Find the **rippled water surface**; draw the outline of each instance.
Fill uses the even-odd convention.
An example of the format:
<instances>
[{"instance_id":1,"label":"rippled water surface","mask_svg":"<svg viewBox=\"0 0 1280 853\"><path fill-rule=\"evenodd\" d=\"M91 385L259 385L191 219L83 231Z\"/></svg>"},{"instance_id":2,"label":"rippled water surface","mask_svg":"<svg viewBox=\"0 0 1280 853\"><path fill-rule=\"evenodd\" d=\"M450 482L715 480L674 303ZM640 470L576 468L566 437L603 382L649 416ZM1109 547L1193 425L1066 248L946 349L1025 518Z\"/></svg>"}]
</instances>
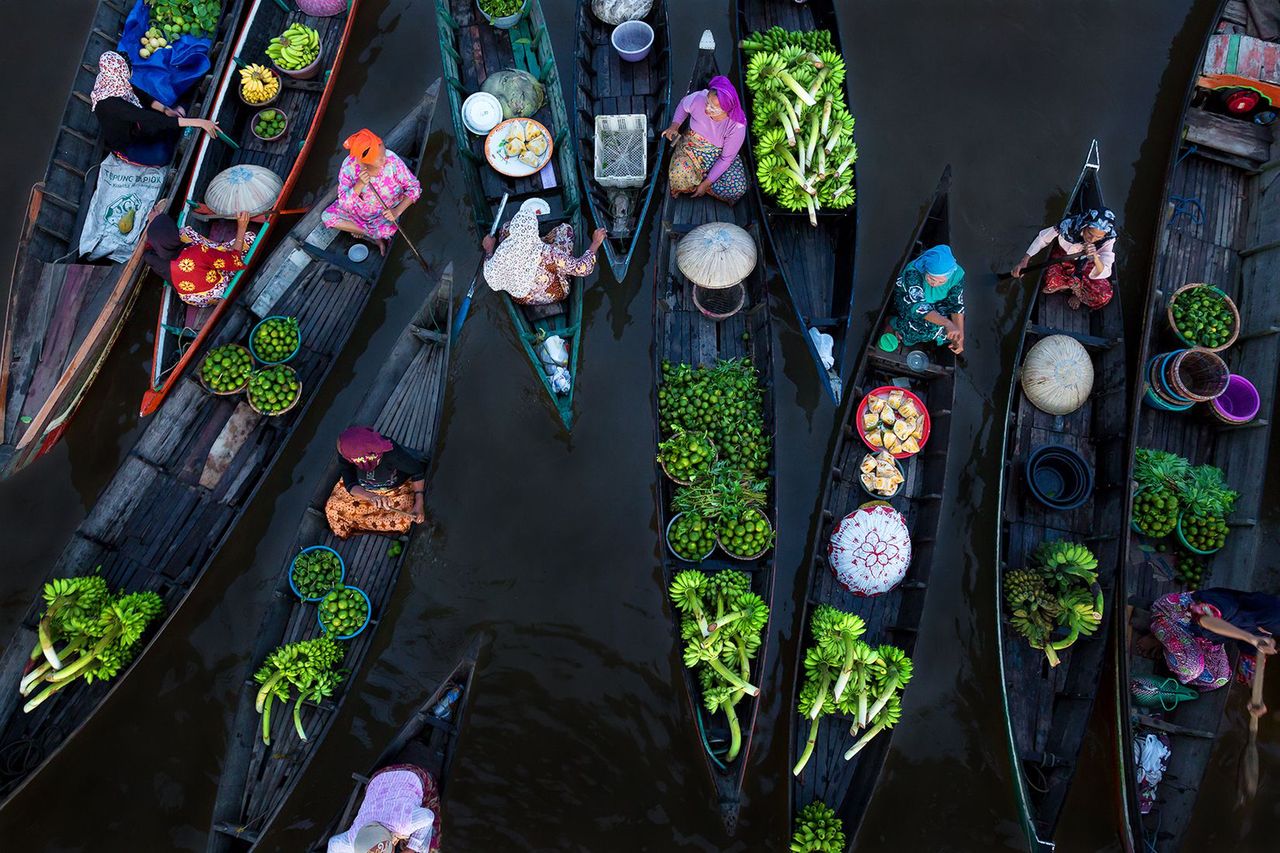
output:
<instances>
[{"instance_id":1,"label":"rippled water surface","mask_svg":"<svg viewBox=\"0 0 1280 853\"><path fill-rule=\"evenodd\" d=\"M363 770L472 636L488 637L445 815L448 849L460 851L773 851L786 849L787 725L803 557L835 411L822 394L783 294L775 295L778 371L779 573L761 719L737 838L724 836L687 718L659 567L650 409L651 269L639 260L625 284L596 283L588 293L577 424L570 438L543 398L496 299L482 295L455 354L439 457L427 502L433 533L421 537L342 716L265 848L298 851L346 798L351 770ZM1010 786L995 659L993 562L1000 437L1026 287L998 288L993 270L1007 267L1043 223L1056 219L1092 136L1101 142L1104 192L1124 223L1122 294L1135 335L1160 191L1185 86L1218 0L844 2L840 10L858 125L860 238L853 351L861 347L903 247L945 163L954 166L953 243L968 272L969 340L958 395L942 540L906 712L858 843L862 851L1019 849L1022 839ZM229 544L158 643L92 724L0 817L0 838L50 851L202 850L233 709L260 617L322 463L425 286L424 275L403 250L389 265L358 332ZM153 282L63 445L0 489L0 526L7 555L0 576L0 637L8 637L66 540L137 435L136 407L145 377L158 290ZM30 184L39 179L94 5L91 0L0 4L9 49L0 55L5 158L0 161L0 257L10 257ZM313 194L339 164L339 139L360 126L387 128L440 70L432 2L364 0L354 42L302 186ZM414 208L406 226L434 266L454 260L465 285L479 256L442 108L430 149L427 200ZM1254 814L1230 811L1240 735L1223 745L1211 779L1221 811L1199 822L1197 845L1262 851L1280 827L1277 724L1264 726L1263 787ZM1103 714L1087 748L1059 841L1063 851L1116 850L1112 749ZM677 90L683 87L701 29L714 28L723 68L732 64L729 2L670 2ZM573 2L544 0L563 74L572 60Z\"/></svg>"}]
</instances>

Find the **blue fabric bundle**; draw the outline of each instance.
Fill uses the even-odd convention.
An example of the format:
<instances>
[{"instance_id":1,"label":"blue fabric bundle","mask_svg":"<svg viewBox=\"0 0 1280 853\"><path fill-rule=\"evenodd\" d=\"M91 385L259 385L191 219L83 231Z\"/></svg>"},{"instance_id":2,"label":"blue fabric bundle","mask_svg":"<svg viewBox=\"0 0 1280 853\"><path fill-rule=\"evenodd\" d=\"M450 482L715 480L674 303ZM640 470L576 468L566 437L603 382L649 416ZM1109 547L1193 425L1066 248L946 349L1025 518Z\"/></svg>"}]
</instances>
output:
<instances>
[{"instance_id":1,"label":"blue fabric bundle","mask_svg":"<svg viewBox=\"0 0 1280 853\"><path fill-rule=\"evenodd\" d=\"M208 54L212 43L210 39L183 34L173 43L171 48L158 50L145 59L140 56L141 38L150 26L150 9L143 0L137 0L126 20L118 50L127 56L132 67L132 85L167 106L174 108L181 99L212 68Z\"/></svg>"}]
</instances>

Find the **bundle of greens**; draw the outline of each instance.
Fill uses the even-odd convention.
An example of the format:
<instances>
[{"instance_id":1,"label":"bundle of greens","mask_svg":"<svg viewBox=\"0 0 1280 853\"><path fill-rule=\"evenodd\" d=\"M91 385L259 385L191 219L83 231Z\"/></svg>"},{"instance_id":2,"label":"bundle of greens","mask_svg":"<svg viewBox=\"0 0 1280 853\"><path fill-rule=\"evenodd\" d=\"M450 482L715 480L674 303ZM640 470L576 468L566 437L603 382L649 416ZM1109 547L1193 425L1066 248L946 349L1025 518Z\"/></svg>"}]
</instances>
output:
<instances>
[{"instance_id":1,"label":"bundle of greens","mask_svg":"<svg viewBox=\"0 0 1280 853\"><path fill-rule=\"evenodd\" d=\"M1069 647L1082 635L1092 635L1101 623L1104 601L1097 579L1097 558L1086 546L1062 540L1046 540L1037 547L1027 568L1006 571L1004 579L1004 591L1012 628L1026 638L1032 647L1043 650L1051 666L1056 667L1060 662L1057 652Z\"/></svg>"},{"instance_id":2,"label":"bundle of greens","mask_svg":"<svg viewBox=\"0 0 1280 853\"><path fill-rule=\"evenodd\" d=\"M1187 459L1169 452L1139 447L1135 453L1134 480L1136 488L1133 513L1134 524L1142 533L1157 538L1169 535L1180 522L1184 539L1199 550L1212 551L1221 548L1225 541L1228 530L1226 518L1234 509L1239 493L1228 487L1223 470L1211 465L1192 466Z\"/></svg>"},{"instance_id":3,"label":"bundle of greens","mask_svg":"<svg viewBox=\"0 0 1280 853\"><path fill-rule=\"evenodd\" d=\"M105 580L96 574L56 579L46 584L42 592L46 606L37 629L38 641L31 654L32 662L44 657L44 661L30 669L20 682L20 695L29 696L43 685L42 690L25 704L24 711L29 713L60 690L81 678L87 683L108 680L118 674L133 658L144 630L164 609L162 600L155 592L110 593Z\"/></svg>"},{"instance_id":4,"label":"bundle of greens","mask_svg":"<svg viewBox=\"0 0 1280 853\"><path fill-rule=\"evenodd\" d=\"M858 155L853 139L854 119L847 109L843 84L846 69L842 58L834 49L829 31L791 32L776 26L763 33L754 33L740 44L747 57L746 86L752 95L752 128L760 187L786 209L807 212L811 223L816 226L818 209L844 209L855 202L852 166Z\"/></svg>"},{"instance_id":5,"label":"bundle of greens","mask_svg":"<svg viewBox=\"0 0 1280 853\"><path fill-rule=\"evenodd\" d=\"M724 759L726 763L735 761L741 748L741 731L734 708L744 695L759 696L759 689L750 683L750 663L758 653L769 615L769 608L760 596L751 591L750 576L743 572L725 569L710 574L695 570L682 571L674 577L670 590L673 603L682 615L681 636L686 644L683 655L684 664L698 676L703 703L709 713L723 712L727 719L731 741Z\"/></svg>"},{"instance_id":6,"label":"bundle of greens","mask_svg":"<svg viewBox=\"0 0 1280 853\"><path fill-rule=\"evenodd\" d=\"M274 650L253 677L261 686L254 705L262 718L262 738L264 744L270 744L271 707L274 701L289 702L293 697L293 690L297 691L293 709L294 728L302 741L309 739L301 722L301 709L304 702L318 702L333 695L337 687L346 676L346 672L337 668L343 657L343 648L327 636L284 645Z\"/></svg>"},{"instance_id":7,"label":"bundle of greens","mask_svg":"<svg viewBox=\"0 0 1280 853\"><path fill-rule=\"evenodd\" d=\"M790 847L791 853L845 853L846 837L841 821L836 817L835 812L822 801L818 800L810 803L802 809L796 819L796 827Z\"/></svg>"}]
</instances>

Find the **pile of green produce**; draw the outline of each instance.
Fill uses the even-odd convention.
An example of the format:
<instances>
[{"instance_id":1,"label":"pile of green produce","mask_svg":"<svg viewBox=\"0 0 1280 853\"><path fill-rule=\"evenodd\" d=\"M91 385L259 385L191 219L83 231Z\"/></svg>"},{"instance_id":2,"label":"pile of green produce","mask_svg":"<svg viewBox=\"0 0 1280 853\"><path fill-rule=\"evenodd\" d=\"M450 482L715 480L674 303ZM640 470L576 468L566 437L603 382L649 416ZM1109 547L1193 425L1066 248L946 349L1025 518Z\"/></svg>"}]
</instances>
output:
<instances>
[{"instance_id":1,"label":"pile of green produce","mask_svg":"<svg viewBox=\"0 0 1280 853\"><path fill-rule=\"evenodd\" d=\"M773 542L773 529L768 519L759 509L748 508L736 513L721 513L716 538L723 550L732 556L747 558L763 553Z\"/></svg>"},{"instance_id":2,"label":"pile of green produce","mask_svg":"<svg viewBox=\"0 0 1280 853\"><path fill-rule=\"evenodd\" d=\"M150 7L150 28L147 32L155 31L170 44L183 35L212 37L216 32L221 12L221 0L146 0L146 4Z\"/></svg>"},{"instance_id":3,"label":"pile of green produce","mask_svg":"<svg viewBox=\"0 0 1280 853\"><path fill-rule=\"evenodd\" d=\"M770 609L760 596L751 591L751 579L747 573L725 569L713 573L691 570L682 571L674 577L670 590L673 603L682 616L680 628L681 637L686 643L683 655L684 665L695 672L701 689L703 703L709 714L723 712L727 718L731 742L724 758L725 764L736 760L741 748L741 732L735 708L744 695L759 696L759 689L750 683L750 664L759 652Z\"/></svg>"},{"instance_id":4,"label":"pile of green produce","mask_svg":"<svg viewBox=\"0 0 1280 853\"><path fill-rule=\"evenodd\" d=\"M1195 556L1185 552L1176 553L1175 578L1188 589L1197 589L1202 586L1204 567Z\"/></svg>"},{"instance_id":5,"label":"pile of green produce","mask_svg":"<svg viewBox=\"0 0 1280 853\"><path fill-rule=\"evenodd\" d=\"M318 31L299 22L295 22L278 37L272 39L265 49L267 56L282 70L296 71L305 68L315 62L319 54L319 36Z\"/></svg>"},{"instance_id":6,"label":"pile of green produce","mask_svg":"<svg viewBox=\"0 0 1280 853\"><path fill-rule=\"evenodd\" d=\"M689 483L698 476L709 472L715 460L716 450L706 433L690 432L677 428L672 437L659 443L658 459L669 476L674 480L681 483Z\"/></svg>"},{"instance_id":7,"label":"pile of green produce","mask_svg":"<svg viewBox=\"0 0 1280 853\"><path fill-rule=\"evenodd\" d=\"M201 378L208 387L217 393L231 393L244 389L253 368L253 361L247 349L237 344L227 344L215 348L209 352L201 366Z\"/></svg>"},{"instance_id":8,"label":"pile of green produce","mask_svg":"<svg viewBox=\"0 0 1280 853\"><path fill-rule=\"evenodd\" d=\"M900 693L912 677L912 661L901 649L888 645L873 647L861 639L867 627L859 616L825 605L819 605L812 612L810 623L813 645L806 650L804 661L806 679L799 696L798 712L811 720L806 744L793 770L793 775L800 775L814 751L822 717L840 713L852 717L851 736L865 730L860 739L845 753L846 760L851 759L877 735L896 724L901 714Z\"/></svg>"},{"instance_id":9,"label":"pile of green produce","mask_svg":"<svg viewBox=\"0 0 1280 853\"><path fill-rule=\"evenodd\" d=\"M23 707L29 713L60 690L80 679L87 683L110 680L133 659L145 628L165 610L161 599L155 592L110 593L105 580L98 574L56 579L43 586L45 606L37 628L38 640L29 657L34 662L44 656L44 661L32 668L20 681L20 694L25 697L40 689Z\"/></svg>"},{"instance_id":10,"label":"pile of green produce","mask_svg":"<svg viewBox=\"0 0 1280 853\"><path fill-rule=\"evenodd\" d=\"M773 528L763 512L767 499L767 481L751 479L728 461L716 461L708 473L700 477L690 485L678 487L672 499L673 511L692 514L713 525L718 544L733 557L746 558L754 557L773 543Z\"/></svg>"},{"instance_id":11,"label":"pile of green produce","mask_svg":"<svg viewBox=\"0 0 1280 853\"><path fill-rule=\"evenodd\" d=\"M295 372L286 365L279 365L256 372L251 376L248 388L248 396L250 403L258 410L270 416L282 413L291 407L299 395L300 385Z\"/></svg>"},{"instance_id":12,"label":"pile of green produce","mask_svg":"<svg viewBox=\"0 0 1280 853\"><path fill-rule=\"evenodd\" d=\"M696 562L708 557L716 545L715 532L698 512L685 512L674 519L668 533L668 543L677 556L687 561Z\"/></svg>"},{"instance_id":13,"label":"pile of green produce","mask_svg":"<svg viewBox=\"0 0 1280 853\"><path fill-rule=\"evenodd\" d=\"M1191 514L1184 514L1180 522L1182 537L1191 548L1203 552L1215 552L1224 546L1228 532L1228 527L1221 515L1203 516Z\"/></svg>"},{"instance_id":14,"label":"pile of green produce","mask_svg":"<svg viewBox=\"0 0 1280 853\"><path fill-rule=\"evenodd\" d=\"M253 334L252 349L260 360L269 364L281 362L290 358L298 348L300 343L300 334L298 320L293 317L272 317L265 320L257 326Z\"/></svg>"},{"instance_id":15,"label":"pile of green produce","mask_svg":"<svg viewBox=\"0 0 1280 853\"><path fill-rule=\"evenodd\" d=\"M1140 491L1134 496L1133 515L1134 524L1142 534L1155 538L1160 538L1171 534L1176 526L1179 508L1178 499L1176 493L1163 489Z\"/></svg>"},{"instance_id":16,"label":"pile of green produce","mask_svg":"<svg viewBox=\"0 0 1280 853\"><path fill-rule=\"evenodd\" d=\"M1169 452L1139 447L1135 455L1134 479L1137 489L1134 501L1134 523L1143 533L1157 538L1170 535L1179 524L1186 543L1200 551L1216 551L1225 544L1228 528L1225 519L1233 510L1239 494L1227 486L1222 469L1209 465L1192 466L1185 458Z\"/></svg>"},{"instance_id":17,"label":"pile of green produce","mask_svg":"<svg viewBox=\"0 0 1280 853\"><path fill-rule=\"evenodd\" d=\"M319 598L334 588L342 579L342 566L339 557L333 552L324 548L316 548L299 554L294 560L290 569L292 582L297 591L303 598L310 599Z\"/></svg>"},{"instance_id":18,"label":"pile of green produce","mask_svg":"<svg viewBox=\"0 0 1280 853\"><path fill-rule=\"evenodd\" d=\"M1234 330L1235 319L1222 294L1214 288L1202 286L1189 289L1178 295L1170 305L1170 312L1173 318L1175 329L1182 338L1191 345L1212 348L1222 347L1228 342Z\"/></svg>"},{"instance_id":19,"label":"pile of green produce","mask_svg":"<svg viewBox=\"0 0 1280 853\"><path fill-rule=\"evenodd\" d=\"M658 391L659 419L663 436L672 436L681 430L706 434L718 452L718 458L756 479L766 478L770 467L771 440L765 433L763 394L755 368L746 358L722 361L711 367L663 362L661 386Z\"/></svg>"},{"instance_id":20,"label":"pile of green produce","mask_svg":"<svg viewBox=\"0 0 1280 853\"><path fill-rule=\"evenodd\" d=\"M319 619L323 630L340 638L354 634L363 628L369 616L369 607L364 596L354 588L338 584L327 593L319 604Z\"/></svg>"},{"instance_id":21,"label":"pile of green produce","mask_svg":"<svg viewBox=\"0 0 1280 853\"><path fill-rule=\"evenodd\" d=\"M818 209L844 209L854 204L853 166L858 154L853 140L854 120L847 107L843 83L846 69L842 57L835 52L829 31L791 32L776 26L763 33L753 33L740 45L749 58L745 80L752 97L751 122L760 188L786 209L807 212L811 223L816 226Z\"/></svg>"},{"instance_id":22,"label":"pile of green produce","mask_svg":"<svg viewBox=\"0 0 1280 853\"><path fill-rule=\"evenodd\" d=\"M274 650L254 676L256 682L262 685L256 697L255 708L262 718L262 736L264 744L270 744L270 722L272 705L276 700L285 703L294 700L293 715L295 729L300 739L307 740L307 735L301 721L301 707L305 701L316 703L331 696L347 674L337 668L343 657L342 647L325 635L312 639L284 645Z\"/></svg>"},{"instance_id":23,"label":"pile of green produce","mask_svg":"<svg viewBox=\"0 0 1280 853\"><path fill-rule=\"evenodd\" d=\"M791 853L845 853L846 836L841 822L836 816L834 811L820 800L810 803L802 809L796 819L796 827L790 847Z\"/></svg>"},{"instance_id":24,"label":"pile of green produce","mask_svg":"<svg viewBox=\"0 0 1280 853\"><path fill-rule=\"evenodd\" d=\"M265 109L257 114L254 126L254 134L265 140L271 140L281 135L286 128L287 120L285 113L275 109ZM294 330L296 335L296 321L294 322ZM286 358L292 350L284 354Z\"/></svg>"},{"instance_id":25,"label":"pile of green produce","mask_svg":"<svg viewBox=\"0 0 1280 853\"><path fill-rule=\"evenodd\" d=\"M1097 558L1086 546L1064 540L1044 540L1032 555L1030 564L1022 569L1011 569L1004 575L1004 591L1011 627L1029 641L1031 647L1044 650L1051 666L1059 665L1058 652L1071 646L1080 636L1093 634L1101 623L1104 602L1101 590L1097 583Z\"/></svg>"},{"instance_id":26,"label":"pile of green produce","mask_svg":"<svg viewBox=\"0 0 1280 853\"><path fill-rule=\"evenodd\" d=\"M482 11L493 18L502 18L511 16L520 12L527 0L479 0L479 5Z\"/></svg>"}]
</instances>

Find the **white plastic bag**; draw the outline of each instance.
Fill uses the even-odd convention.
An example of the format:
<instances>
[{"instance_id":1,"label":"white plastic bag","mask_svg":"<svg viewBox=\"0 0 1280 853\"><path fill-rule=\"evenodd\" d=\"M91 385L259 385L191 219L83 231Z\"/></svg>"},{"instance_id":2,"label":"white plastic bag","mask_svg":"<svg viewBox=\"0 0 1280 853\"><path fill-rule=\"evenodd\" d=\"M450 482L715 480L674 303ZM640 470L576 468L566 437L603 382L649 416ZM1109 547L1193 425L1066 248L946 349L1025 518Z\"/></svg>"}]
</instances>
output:
<instances>
[{"instance_id":1,"label":"white plastic bag","mask_svg":"<svg viewBox=\"0 0 1280 853\"><path fill-rule=\"evenodd\" d=\"M545 339L538 351L539 358L545 366L550 367L556 366L567 369L569 362L569 353L567 345L563 338L557 335L553 335Z\"/></svg>"},{"instance_id":2,"label":"white plastic bag","mask_svg":"<svg viewBox=\"0 0 1280 853\"><path fill-rule=\"evenodd\" d=\"M831 370L835 362L833 353L834 343L833 337L827 334L821 332L816 328L810 328L808 333L817 351L825 370Z\"/></svg>"},{"instance_id":3,"label":"white plastic bag","mask_svg":"<svg viewBox=\"0 0 1280 853\"><path fill-rule=\"evenodd\" d=\"M82 257L90 260L103 258L122 263L129 259L146 229L149 214L160 197L165 173L163 168L130 164L110 153L101 164L97 185L91 201L80 238L79 251ZM129 228L121 232L122 220ZM132 222L125 218L132 212Z\"/></svg>"},{"instance_id":4,"label":"white plastic bag","mask_svg":"<svg viewBox=\"0 0 1280 853\"><path fill-rule=\"evenodd\" d=\"M559 395L564 395L569 393L572 387L571 377L569 371L563 367L556 366L548 368L548 379L553 390Z\"/></svg>"}]
</instances>

